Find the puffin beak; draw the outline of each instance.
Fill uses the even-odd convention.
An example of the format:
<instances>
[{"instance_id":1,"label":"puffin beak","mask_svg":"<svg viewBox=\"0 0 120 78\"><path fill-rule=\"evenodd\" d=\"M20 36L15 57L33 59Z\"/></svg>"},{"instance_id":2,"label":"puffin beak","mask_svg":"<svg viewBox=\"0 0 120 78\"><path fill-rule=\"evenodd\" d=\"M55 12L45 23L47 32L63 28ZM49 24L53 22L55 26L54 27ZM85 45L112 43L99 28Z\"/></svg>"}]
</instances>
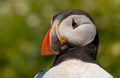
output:
<instances>
[{"instance_id":1,"label":"puffin beak","mask_svg":"<svg viewBox=\"0 0 120 78\"><path fill-rule=\"evenodd\" d=\"M58 29L58 24L54 23L52 27L51 25L51 28L50 28L45 36L45 37L42 44L41 51L41 55L49 55L60 54L58 53L62 52L62 48L65 43L66 43L66 39L60 36Z\"/></svg>"},{"instance_id":2,"label":"puffin beak","mask_svg":"<svg viewBox=\"0 0 120 78\"><path fill-rule=\"evenodd\" d=\"M42 44L41 51L41 55L53 55L54 53L51 48L51 35L52 27L48 30L47 34L46 34Z\"/></svg>"}]
</instances>

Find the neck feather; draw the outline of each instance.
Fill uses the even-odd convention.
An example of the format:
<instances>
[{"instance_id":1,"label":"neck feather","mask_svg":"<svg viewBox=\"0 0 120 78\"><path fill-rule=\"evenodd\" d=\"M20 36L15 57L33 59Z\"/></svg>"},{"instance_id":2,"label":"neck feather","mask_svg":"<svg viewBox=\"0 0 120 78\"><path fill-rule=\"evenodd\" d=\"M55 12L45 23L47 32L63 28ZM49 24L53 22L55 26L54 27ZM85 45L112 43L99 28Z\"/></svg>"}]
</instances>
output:
<instances>
[{"instance_id":1,"label":"neck feather","mask_svg":"<svg viewBox=\"0 0 120 78\"><path fill-rule=\"evenodd\" d=\"M96 53L97 55L96 50L97 52L96 47L95 45L91 43L92 44L89 44L85 46L72 48L68 50L68 51L57 55L56 58L56 59L53 66L57 65L64 61L74 59L80 60L86 62L98 63L96 61Z\"/></svg>"}]
</instances>

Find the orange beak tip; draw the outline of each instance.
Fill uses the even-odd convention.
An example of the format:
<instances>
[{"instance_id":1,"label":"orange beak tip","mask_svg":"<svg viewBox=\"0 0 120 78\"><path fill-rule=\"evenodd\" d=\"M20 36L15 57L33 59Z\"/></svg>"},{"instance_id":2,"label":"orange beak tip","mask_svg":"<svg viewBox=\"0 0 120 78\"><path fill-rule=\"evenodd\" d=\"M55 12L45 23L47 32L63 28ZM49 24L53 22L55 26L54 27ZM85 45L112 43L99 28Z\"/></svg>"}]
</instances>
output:
<instances>
[{"instance_id":1,"label":"orange beak tip","mask_svg":"<svg viewBox=\"0 0 120 78\"><path fill-rule=\"evenodd\" d=\"M47 33L43 41L41 51L41 55L54 55L54 53L51 49L51 34L52 26Z\"/></svg>"}]
</instances>

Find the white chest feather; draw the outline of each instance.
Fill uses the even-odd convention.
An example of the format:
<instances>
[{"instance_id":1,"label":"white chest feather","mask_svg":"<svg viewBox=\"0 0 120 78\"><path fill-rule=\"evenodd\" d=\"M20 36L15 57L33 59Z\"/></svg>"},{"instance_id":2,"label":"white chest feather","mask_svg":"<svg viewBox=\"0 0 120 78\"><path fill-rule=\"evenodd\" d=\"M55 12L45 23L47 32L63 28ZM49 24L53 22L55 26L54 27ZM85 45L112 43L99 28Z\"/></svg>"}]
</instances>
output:
<instances>
[{"instance_id":1,"label":"white chest feather","mask_svg":"<svg viewBox=\"0 0 120 78\"><path fill-rule=\"evenodd\" d=\"M87 63L77 60L70 60L66 61L50 69L43 77L44 78L113 78L110 74L100 67L99 65L91 63Z\"/></svg>"}]
</instances>

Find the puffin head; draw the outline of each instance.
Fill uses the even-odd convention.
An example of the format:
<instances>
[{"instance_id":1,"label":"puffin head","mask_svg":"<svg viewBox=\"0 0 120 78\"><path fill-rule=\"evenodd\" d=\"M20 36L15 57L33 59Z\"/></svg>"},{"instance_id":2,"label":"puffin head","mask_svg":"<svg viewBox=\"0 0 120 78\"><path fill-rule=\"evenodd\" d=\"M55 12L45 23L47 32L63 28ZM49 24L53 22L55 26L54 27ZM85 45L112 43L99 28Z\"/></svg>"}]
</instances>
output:
<instances>
[{"instance_id":1,"label":"puffin head","mask_svg":"<svg viewBox=\"0 0 120 78\"><path fill-rule=\"evenodd\" d=\"M81 10L66 10L68 11L64 11L57 14L51 19L51 26L44 39L42 45L41 51L41 55L48 55L59 54L65 52L71 48L79 47L84 46L85 46L92 43L93 44L96 46L96 53L97 51L99 41L98 38L98 33L94 22L90 16L85 12Z\"/></svg>"}]
</instances>

